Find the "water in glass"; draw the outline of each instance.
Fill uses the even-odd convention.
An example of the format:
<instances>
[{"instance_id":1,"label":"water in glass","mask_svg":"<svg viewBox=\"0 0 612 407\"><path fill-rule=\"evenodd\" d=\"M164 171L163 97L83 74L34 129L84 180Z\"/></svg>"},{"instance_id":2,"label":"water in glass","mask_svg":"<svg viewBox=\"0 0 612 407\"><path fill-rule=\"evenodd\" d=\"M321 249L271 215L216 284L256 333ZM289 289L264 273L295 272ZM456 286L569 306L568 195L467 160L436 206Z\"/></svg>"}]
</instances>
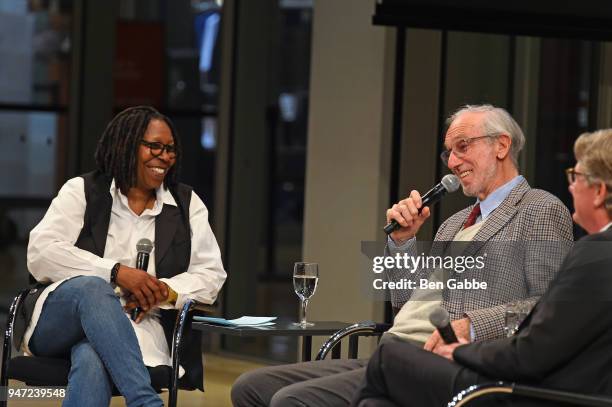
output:
<instances>
[{"instance_id":1,"label":"water in glass","mask_svg":"<svg viewBox=\"0 0 612 407\"><path fill-rule=\"evenodd\" d=\"M306 314L309 298L315 293L319 277L318 264L314 263L309 263L299 262L294 265L293 279L294 289L300 300L300 307L301 315L300 322L295 323L303 327L311 326L315 324L307 322Z\"/></svg>"}]
</instances>

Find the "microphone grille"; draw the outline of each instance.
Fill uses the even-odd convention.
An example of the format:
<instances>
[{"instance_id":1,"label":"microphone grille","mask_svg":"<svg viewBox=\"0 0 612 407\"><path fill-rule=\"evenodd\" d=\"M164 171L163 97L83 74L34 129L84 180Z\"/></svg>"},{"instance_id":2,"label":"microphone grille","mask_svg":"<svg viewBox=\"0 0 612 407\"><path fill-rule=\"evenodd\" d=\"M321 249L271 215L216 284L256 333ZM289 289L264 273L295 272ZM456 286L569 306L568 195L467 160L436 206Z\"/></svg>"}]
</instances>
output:
<instances>
[{"instance_id":1,"label":"microphone grille","mask_svg":"<svg viewBox=\"0 0 612 407\"><path fill-rule=\"evenodd\" d=\"M153 249L153 244L150 239L145 238L141 238L137 243L136 246L137 252L143 252L149 254Z\"/></svg>"},{"instance_id":2,"label":"microphone grille","mask_svg":"<svg viewBox=\"0 0 612 407\"><path fill-rule=\"evenodd\" d=\"M450 317L448 313L443 307L438 307L432 311L429 317L430 322L437 328L447 326L450 322Z\"/></svg>"},{"instance_id":3,"label":"microphone grille","mask_svg":"<svg viewBox=\"0 0 612 407\"><path fill-rule=\"evenodd\" d=\"M442 178L441 183L447 191L448 192L453 192L457 191L460 185L460 183L458 177L452 174L447 174Z\"/></svg>"}]
</instances>

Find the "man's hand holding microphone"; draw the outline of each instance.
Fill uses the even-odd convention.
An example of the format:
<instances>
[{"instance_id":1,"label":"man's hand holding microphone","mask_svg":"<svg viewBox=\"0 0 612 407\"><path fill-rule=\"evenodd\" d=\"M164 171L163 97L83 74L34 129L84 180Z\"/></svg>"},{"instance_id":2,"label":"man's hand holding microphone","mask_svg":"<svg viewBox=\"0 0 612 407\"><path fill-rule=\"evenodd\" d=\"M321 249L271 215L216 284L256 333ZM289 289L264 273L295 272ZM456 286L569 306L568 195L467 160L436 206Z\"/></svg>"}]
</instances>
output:
<instances>
[{"instance_id":1,"label":"man's hand holding microphone","mask_svg":"<svg viewBox=\"0 0 612 407\"><path fill-rule=\"evenodd\" d=\"M444 176L440 182L422 196L417 190L412 190L409 197L393 205L386 213L387 223L384 230L398 246L409 240L414 238L425 221L429 218L431 213L429 207L439 201L446 193L457 191L461 183L455 175L449 174ZM470 318L465 318L451 322L445 309L438 309L432 313L432 324L437 328L424 345L424 349L439 354L444 357L452 359L452 353L456 347L470 341Z\"/></svg>"},{"instance_id":2,"label":"man's hand holding microphone","mask_svg":"<svg viewBox=\"0 0 612 407\"><path fill-rule=\"evenodd\" d=\"M393 205L392 208L388 209L386 214L387 224L391 224L395 221L401 226L389 235L394 242L399 245L414 237L424 223L430 216L430 207L422 207L422 201L421 196L418 191L412 190L409 197Z\"/></svg>"},{"instance_id":3,"label":"man's hand holding microphone","mask_svg":"<svg viewBox=\"0 0 612 407\"><path fill-rule=\"evenodd\" d=\"M412 190L409 197L393 205L393 207L387 210L387 224L383 229L393 240L397 244L401 244L407 240L413 238L427 218L431 215L429 207L439 201L446 193L455 191L460 187L460 183L456 175L448 174L443 177L441 181L421 197L418 191Z\"/></svg>"}]
</instances>

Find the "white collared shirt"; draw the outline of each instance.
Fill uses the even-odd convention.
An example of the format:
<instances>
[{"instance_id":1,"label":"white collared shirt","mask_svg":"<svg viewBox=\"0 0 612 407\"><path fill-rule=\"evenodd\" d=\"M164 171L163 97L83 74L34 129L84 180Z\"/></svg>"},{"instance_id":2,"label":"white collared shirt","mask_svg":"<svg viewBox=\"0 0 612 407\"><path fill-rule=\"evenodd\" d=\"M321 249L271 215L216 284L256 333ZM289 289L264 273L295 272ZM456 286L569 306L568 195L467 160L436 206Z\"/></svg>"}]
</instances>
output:
<instances>
[{"instance_id":1,"label":"white collared shirt","mask_svg":"<svg viewBox=\"0 0 612 407\"><path fill-rule=\"evenodd\" d=\"M30 233L27 257L28 270L40 282L53 282L41 295L37 301L31 321L24 337L24 352L29 353L28 343L34 330L47 296L60 284L70 278L83 275L100 277L109 282L111 268L118 262L126 266L135 267L137 251L135 243L143 237L155 242L155 217L160 214L164 204L176 206L176 202L170 191L159 188L156 192L156 200L152 209L145 209L141 215L135 214L129 207L127 197L116 188L114 179L109 189L113 200L105 249L103 258L74 246L83 226L86 203L84 191L84 178L76 177L66 182L52 202L43 219ZM170 278L160 279L179 294L175 308L180 308L188 298L207 304L213 303L226 278L218 245L208 222L208 211L201 199L192 192L189 210L189 219L191 227L191 258L187 271ZM170 353L159 318L159 313L152 311L138 324L132 322L142 353L146 366L171 365ZM148 274L155 275L155 249L151 252L148 268Z\"/></svg>"}]
</instances>

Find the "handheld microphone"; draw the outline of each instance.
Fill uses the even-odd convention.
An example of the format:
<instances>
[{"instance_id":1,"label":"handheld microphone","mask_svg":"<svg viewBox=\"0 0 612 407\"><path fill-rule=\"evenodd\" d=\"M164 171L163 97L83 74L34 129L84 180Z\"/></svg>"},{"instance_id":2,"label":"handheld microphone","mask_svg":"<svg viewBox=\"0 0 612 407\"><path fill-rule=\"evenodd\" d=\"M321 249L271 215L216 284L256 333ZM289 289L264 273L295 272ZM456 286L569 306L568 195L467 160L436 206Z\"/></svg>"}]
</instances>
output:
<instances>
[{"instance_id":1,"label":"handheld microphone","mask_svg":"<svg viewBox=\"0 0 612 407\"><path fill-rule=\"evenodd\" d=\"M149 239L143 238L137 242L136 247L137 251L136 268L143 270L146 272L148 268L149 256L153 249L153 243Z\"/></svg>"},{"instance_id":2,"label":"handheld microphone","mask_svg":"<svg viewBox=\"0 0 612 407\"><path fill-rule=\"evenodd\" d=\"M136 268L147 272L150 254L153 249L153 244L150 240L146 238L142 238L137 242L136 247L137 251ZM140 307L135 307L131 312L131 318L134 322L137 319L138 315L141 311Z\"/></svg>"},{"instance_id":3,"label":"handheld microphone","mask_svg":"<svg viewBox=\"0 0 612 407\"><path fill-rule=\"evenodd\" d=\"M452 327L450 323L450 317L447 311L443 307L438 307L430 314L429 319L432 324L436 327L440 335L444 342L448 344L458 342L458 340Z\"/></svg>"},{"instance_id":4,"label":"handheld microphone","mask_svg":"<svg viewBox=\"0 0 612 407\"><path fill-rule=\"evenodd\" d=\"M443 177L441 181L428 191L422 196L422 205L419 209L419 214L425 206L431 206L436 203L448 192L454 192L459 188L460 184L459 180L454 174L448 174ZM402 227L395 219L390 222L383 229L387 235L388 235Z\"/></svg>"}]
</instances>

